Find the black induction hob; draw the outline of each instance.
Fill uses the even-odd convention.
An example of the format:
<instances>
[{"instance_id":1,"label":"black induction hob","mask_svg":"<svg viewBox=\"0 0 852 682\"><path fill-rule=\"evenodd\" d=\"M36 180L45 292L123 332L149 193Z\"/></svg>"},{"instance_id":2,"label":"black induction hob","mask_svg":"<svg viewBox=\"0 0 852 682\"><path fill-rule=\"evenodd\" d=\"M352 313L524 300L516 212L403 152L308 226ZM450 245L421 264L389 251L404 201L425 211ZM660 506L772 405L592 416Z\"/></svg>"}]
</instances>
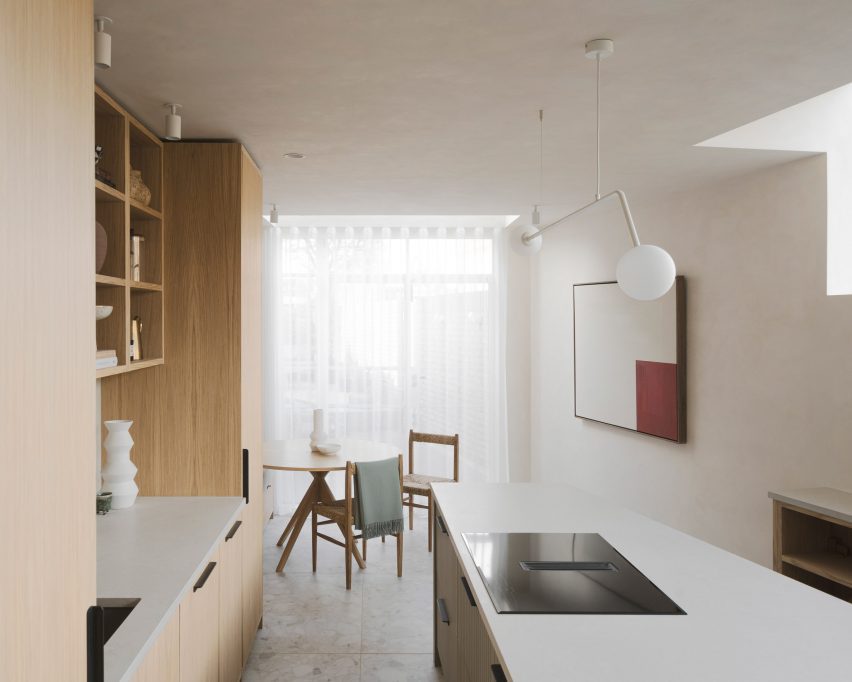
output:
<instances>
[{"instance_id":1,"label":"black induction hob","mask_svg":"<svg viewBox=\"0 0 852 682\"><path fill-rule=\"evenodd\" d=\"M543 614L686 614L683 610L597 533L463 533L463 537L498 613Z\"/></svg>"}]
</instances>

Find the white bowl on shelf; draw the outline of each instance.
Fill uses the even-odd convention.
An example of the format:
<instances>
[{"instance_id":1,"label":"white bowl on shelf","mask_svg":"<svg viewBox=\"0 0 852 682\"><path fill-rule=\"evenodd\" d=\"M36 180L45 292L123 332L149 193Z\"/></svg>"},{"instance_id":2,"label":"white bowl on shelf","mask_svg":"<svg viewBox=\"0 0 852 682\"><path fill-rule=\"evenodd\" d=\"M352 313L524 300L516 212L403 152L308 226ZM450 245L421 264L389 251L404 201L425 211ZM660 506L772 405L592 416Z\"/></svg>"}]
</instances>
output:
<instances>
[{"instance_id":1,"label":"white bowl on shelf","mask_svg":"<svg viewBox=\"0 0 852 682\"><path fill-rule=\"evenodd\" d=\"M113 310L113 306L105 305L96 305L96 321L102 320L106 318L111 314Z\"/></svg>"}]
</instances>

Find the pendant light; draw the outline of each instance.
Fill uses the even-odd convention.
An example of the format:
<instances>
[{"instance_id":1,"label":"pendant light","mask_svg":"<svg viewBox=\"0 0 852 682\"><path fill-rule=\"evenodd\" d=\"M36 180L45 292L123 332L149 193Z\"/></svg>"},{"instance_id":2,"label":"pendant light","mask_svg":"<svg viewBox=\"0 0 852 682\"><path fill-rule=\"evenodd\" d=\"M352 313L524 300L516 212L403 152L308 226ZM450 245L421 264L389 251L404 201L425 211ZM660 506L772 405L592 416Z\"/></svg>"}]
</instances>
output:
<instances>
[{"instance_id":1,"label":"pendant light","mask_svg":"<svg viewBox=\"0 0 852 682\"><path fill-rule=\"evenodd\" d=\"M520 242L528 247L538 246L544 232L595 205L612 197L619 201L633 247L620 258L616 268L616 277L619 287L629 296L638 300L653 300L661 297L668 292L675 280L676 270L674 261L666 251L658 246L641 244L630 210L625 193L617 189L602 196L600 192L600 62L614 53L614 43L610 39L595 39L585 44L585 57L596 61L596 187L594 200L563 217L531 233L525 232L520 237Z\"/></svg>"},{"instance_id":2,"label":"pendant light","mask_svg":"<svg viewBox=\"0 0 852 682\"><path fill-rule=\"evenodd\" d=\"M178 111L182 106L173 102L162 105L170 111L165 116L165 140L176 141L181 140L181 125L182 121Z\"/></svg>"},{"instance_id":3,"label":"pendant light","mask_svg":"<svg viewBox=\"0 0 852 682\"><path fill-rule=\"evenodd\" d=\"M99 69L109 69L111 66L111 35L105 32L105 28L107 24L112 24L113 20L106 16L99 15L94 17L96 30L94 38L94 57L95 67Z\"/></svg>"},{"instance_id":4,"label":"pendant light","mask_svg":"<svg viewBox=\"0 0 852 682\"><path fill-rule=\"evenodd\" d=\"M273 224L278 224L278 212L277 205L273 203L272 208L270 212L269 222Z\"/></svg>"},{"instance_id":5,"label":"pendant light","mask_svg":"<svg viewBox=\"0 0 852 682\"><path fill-rule=\"evenodd\" d=\"M520 230L523 237L529 236L532 237L538 231L540 224L540 206L542 205L543 187L543 116L544 112L541 108L538 112L539 124L539 179L538 204L534 204L531 214L530 226L522 225L515 229ZM520 241L513 238L510 242L513 250L519 253L533 253L539 251L541 247L541 241Z\"/></svg>"}]
</instances>

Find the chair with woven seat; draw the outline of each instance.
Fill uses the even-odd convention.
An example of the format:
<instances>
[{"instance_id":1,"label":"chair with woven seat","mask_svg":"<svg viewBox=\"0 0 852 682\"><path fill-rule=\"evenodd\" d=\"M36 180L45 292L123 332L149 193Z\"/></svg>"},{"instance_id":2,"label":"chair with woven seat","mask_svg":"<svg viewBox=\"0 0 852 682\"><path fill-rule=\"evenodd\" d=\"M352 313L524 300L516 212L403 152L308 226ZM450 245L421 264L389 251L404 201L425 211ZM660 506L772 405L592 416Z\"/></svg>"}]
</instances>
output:
<instances>
[{"instance_id":1,"label":"chair with woven seat","mask_svg":"<svg viewBox=\"0 0 852 682\"><path fill-rule=\"evenodd\" d=\"M403 505L409 507L409 528L413 531L414 523L414 508L428 509L428 530L427 534L428 550L432 552L432 529L434 509L433 505L431 483L442 482L459 482L459 437L457 433L452 436L435 434L420 433L410 430L409 437L409 473L403 477ZM448 478L414 473L414 443L423 443L453 446L453 478ZM426 505L414 501L414 496L426 497Z\"/></svg>"},{"instance_id":2,"label":"chair with woven seat","mask_svg":"<svg viewBox=\"0 0 852 682\"><path fill-rule=\"evenodd\" d=\"M317 539L321 538L345 549L345 562L346 590L351 589L352 577L352 562L356 540L388 535L393 535L397 541L397 576L402 577L403 535L404 525L401 505L402 493L403 459L401 454L396 458L375 462L364 463L360 465L347 461L345 472L345 498L331 503L316 502L312 510L312 570L316 573L317 563ZM369 524L365 523L365 507L362 502L367 503L366 495L360 494L365 486L357 479L359 468L363 471L372 467L386 465L392 462L396 463L397 476L392 479L393 485L399 496L396 503L397 507L393 515L399 518L380 519L377 523ZM317 527L332 524L338 526L344 538L343 542L319 531ZM360 526L361 534L355 535L355 526ZM353 494L353 477L356 481L356 490ZM365 565L359 560L359 567L363 569ZM382 476L383 486L388 476ZM326 519L319 522L319 517Z\"/></svg>"}]
</instances>

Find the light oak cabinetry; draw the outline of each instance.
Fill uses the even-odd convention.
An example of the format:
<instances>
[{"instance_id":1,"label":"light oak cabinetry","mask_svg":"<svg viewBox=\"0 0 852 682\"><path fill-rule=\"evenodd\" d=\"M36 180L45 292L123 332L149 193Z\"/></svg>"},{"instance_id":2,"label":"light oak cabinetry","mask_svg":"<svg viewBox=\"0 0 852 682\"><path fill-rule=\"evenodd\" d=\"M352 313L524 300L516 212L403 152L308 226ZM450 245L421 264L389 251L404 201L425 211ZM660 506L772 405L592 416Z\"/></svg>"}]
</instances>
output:
<instances>
[{"instance_id":1,"label":"light oak cabinetry","mask_svg":"<svg viewBox=\"0 0 852 682\"><path fill-rule=\"evenodd\" d=\"M262 615L262 568L263 484L261 454L261 378L260 361L262 182L260 172L239 143L165 143L164 148L164 219L170 227L163 234L165 345L169 353L165 364L147 371L122 374L103 382L103 419L133 419L133 458L139 470L136 479L141 495L245 496L247 502L239 531L241 550L241 665L248 658ZM229 670L232 653L227 656Z\"/></svg>"},{"instance_id":2,"label":"light oak cabinetry","mask_svg":"<svg viewBox=\"0 0 852 682\"><path fill-rule=\"evenodd\" d=\"M243 616L242 612L243 592L243 581L242 576L243 554L242 542L244 533L242 518L234 524L220 547L219 606L219 682L236 682L240 679L243 667Z\"/></svg>"},{"instance_id":3,"label":"light oak cabinetry","mask_svg":"<svg viewBox=\"0 0 852 682\"><path fill-rule=\"evenodd\" d=\"M0 18L0 205L0 318L4 323L0 341L0 408L3 438L0 484L0 536L3 540L3 559L0 563L0 678L5 682L40 680L82 681L86 679L86 612L96 598L95 480L91 457L95 449L95 388L93 377L95 287L93 281L95 204L92 189L93 159L92 0L13 0L3 3Z\"/></svg>"},{"instance_id":4,"label":"light oak cabinetry","mask_svg":"<svg viewBox=\"0 0 852 682\"><path fill-rule=\"evenodd\" d=\"M219 678L219 630L220 590L221 569L219 569L219 552L216 552L198 575L191 592L182 600L180 607L180 682L217 682Z\"/></svg>"},{"instance_id":5,"label":"light oak cabinetry","mask_svg":"<svg viewBox=\"0 0 852 682\"><path fill-rule=\"evenodd\" d=\"M180 653L180 610L174 613L166 626L160 634L133 677L133 682L181 682Z\"/></svg>"},{"instance_id":6,"label":"light oak cabinetry","mask_svg":"<svg viewBox=\"0 0 852 682\"><path fill-rule=\"evenodd\" d=\"M434 582L435 594L434 617L434 664L442 668L442 677L451 682L493 682L505 679L498 658L479 612L477 603L451 542L441 510L436 505L434 527Z\"/></svg>"}]
</instances>

